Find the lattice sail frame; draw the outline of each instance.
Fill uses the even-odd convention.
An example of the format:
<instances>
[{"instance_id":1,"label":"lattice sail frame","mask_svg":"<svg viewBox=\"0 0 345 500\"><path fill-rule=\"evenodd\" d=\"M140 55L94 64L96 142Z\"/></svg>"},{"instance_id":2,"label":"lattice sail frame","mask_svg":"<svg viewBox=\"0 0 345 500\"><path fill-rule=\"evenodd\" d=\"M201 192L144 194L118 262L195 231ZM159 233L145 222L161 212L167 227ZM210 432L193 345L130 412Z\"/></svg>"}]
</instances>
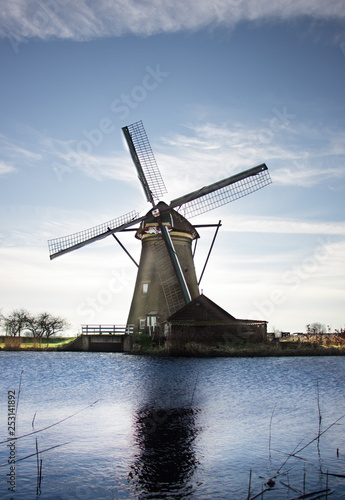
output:
<instances>
[{"instance_id":1,"label":"lattice sail frame","mask_svg":"<svg viewBox=\"0 0 345 500\"><path fill-rule=\"evenodd\" d=\"M87 242L91 242L107 236L116 229L120 230L122 227L126 227L137 222L139 217L139 213L135 211L128 212L130 213L125 214L120 217L82 231L59 238L48 240L48 246L51 259L62 254L85 245Z\"/></svg>"},{"instance_id":2,"label":"lattice sail frame","mask_svg":"<svg viewBox=\"0 0 345 500\"><path fill-rule=\"evenodd\" d=\"M167 193L167 190L160 172L154 155L143 125L142 121L138 121L126 127L123 127L123 131L129 146L132 157L138 172L139 179L141 182L148 200L152 202L152 197L158 201L163 195ZM126 132L128 131L132 144L131 145Z\"/></svg>"},{"instance_id":3,"label":"lattice sail frame","mask_svg":"<svg viewBox=\"0 0 345 500\"><path fill-rule=\"evenodd\" d=\"M235 181L223 187L217 187L212 191L202 195L202 188L200 191L200 195L195 191L195 197L185 202L182 202L180 206L176 205L176 200L171 202L170 206L174 206L176 210L188 219L212 210L246 196L264 187L272 182L266 164L255 168L261 168L261 170L244 178L235 180Z\"/></svg>"},{"instance_id":4,"label":"lattice sail frame","mask_svg":"<svg viewBox=\"0 0 345 500\"><path fill-rule=\"evenodd\" d=\"M171 201L168 211L173 208L186 218L190 218L214 209L247 195L264 187L272 182L266 165L262 164L246 171L210 185ZM123 128L126 139L141 182L148 200L155 206L154 197L158 200L167 191L159 170L144 128L141 120L140 121ZM145 220L146 216L140 217L138 212L132 211L125 215L91 228L59 238L49 240L48 243L51 259L74 250L90 243L104 238L116 232L141 222Z\"/></svg>"}]
</instances>

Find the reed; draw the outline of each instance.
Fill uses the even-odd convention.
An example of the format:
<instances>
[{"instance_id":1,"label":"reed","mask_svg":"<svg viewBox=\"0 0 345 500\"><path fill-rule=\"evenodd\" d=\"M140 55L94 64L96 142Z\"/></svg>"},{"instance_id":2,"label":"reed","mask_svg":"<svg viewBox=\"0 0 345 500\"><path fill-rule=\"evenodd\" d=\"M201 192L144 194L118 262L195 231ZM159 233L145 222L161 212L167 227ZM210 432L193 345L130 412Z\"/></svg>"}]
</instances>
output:
<instances>
[{"instance_id":1,"label":"reed","mask_svg":"<svg viewBox=\"0 0 345 500\"><path fill-rule=\"evenodd\" d=\"M35 435L35 450L34 452L20 458L16 458L13 463L13 465L33 457L36 457L36 499L40 498L42 491L42 477L43 463L42 454L47 452L70 444L69 442L62 443L48 447L42 450L39 449L37 434L41 433L70 419L78 414L95 405L100 400L97 400L92 403L84 407L72 414L43 428L36 430L35 425L36 411L33 417L32 424L32 431L28 433L17 436L12 436L4 440L0 441L0 444L6 444L10 441L16 441L30 436ZM22 379L24 371L22 369L20 376L19 387L17 393L17 398L15 414L15 423L17 420L17 414L21 391ZM8 461L0 465L0 468L8 467Z\"/></svg>"},{"instance_id":2,"label":"reed","mask_svg":"<svg viewBox=\"0 0 345 500\"><path fill-rule=\"evenodd\" d=\"M153 355L160 356L206 357L257 357L300 356L324 356L345 355L345 347L326 346L313 343L285 342L274 343L270 342L256 343L248 343L228 344L216 343L212 345L208 345L194 342L176 343L167 342L164 346L153 347L140 345L140 348L134 348L131 354Z\"/></svg>"},{"instance_id":3,"label":"reed","mask_svg":"<svg viewBox=\"0 0 345 500\"><path fill-rule=\"evenodd\" d=\"M4 338L6 339L5 340L3 345L3 349L8 350L20 350L21 344L21 338L19 337L8 336Z\"/></svg>"},{"instance_id":4,"label":"reed","mask_svg":"<svg viewBox=\"0 0 345 500\"><path fill-rule=\"evenodd\" d=\"M40 458L39 453L38 444L38 440L36 436L36 460L37 472L36 491L36 497L38 498L41 494L42 472L42 468L43 460Z\"/></svg>"},{"instance_id":5,"label":"reed","mask_svg":"<svg viewBox=\"0 0 345 500\"><path fill-rule=\"evenodd\" d=\"M284 475L288 475L289 470L283 470L288 461L292 458L296 458L302 460L306 460L300 456L300 453L313 443L317 442L317 446L319 457L321 458L319 443L321 436L328 432L331 428L339 423L345 416L345 414L341 415L323 430L321 426L322 421L322 417L320 401L319 382L317 378L316 385L316 400L318 411L318 431L316 436L312 439L308 441L305 445L301 446L303 439L296 445L292 452L288 453L286 458L282 463L273 476L270 477L261 487L261 491L250 498L250 486L246 500L253 500L259 497L263 498L263 494L268 491L273 492L276 488L278 482L287 489L287 494L292 491L298 495L289 500L309 499L314 500L323 498L327 498L336 490L332 490L329 486L329 477L345 478L345 475L339 474L333 474L328 471L325 474L320 467L319 475L326 475L326 483L325 488L317 491L306 492L306 488L307 482L305 464L303 470L303 490L291 485L289 479L287 483L279 478ZM269 426L269 458L271 461L271 439L273 418L276 407L276 404L272 411ZM251 485L252 479L252 472L250 469L250 480L249 485ZM266 486L265 490L262 486Z\"/></svg>"},{"instance_id":6,"label":"reed","mask_svg":"<svg viewBox=\"0 0 345 500\"><path fill-rule=\"evenodd\" d=\"M248 490L247 499L245 500L249 500L250 499L251 485L252 470L250 468L249 481Z\"/></svg>"}]
</instances>

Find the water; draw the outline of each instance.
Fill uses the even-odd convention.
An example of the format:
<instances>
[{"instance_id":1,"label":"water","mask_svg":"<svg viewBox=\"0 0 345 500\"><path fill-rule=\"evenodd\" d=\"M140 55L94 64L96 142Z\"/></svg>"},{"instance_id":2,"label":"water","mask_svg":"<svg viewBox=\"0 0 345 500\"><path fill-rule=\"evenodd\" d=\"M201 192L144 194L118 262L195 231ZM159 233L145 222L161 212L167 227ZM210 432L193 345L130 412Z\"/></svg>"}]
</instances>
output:
<instances>
[{"instance_id":1,"label":"water","mask_svg":"<svg viewBox=\"0 0 345 500\"><path fill-rule=\"evenodd\" d=\"M330 487L334 492L331 500L345 498L345 478L320 473L345 474L345 418L329 428L323 435L298 453L298 458L288 455L305 446L317 436L319 428L319 404L322 417L321 430L325 430L345 413L345 357L231 358L197 359L140 357L114 353L1 352L0 439L4 442L8 437L8 391L14 391L18 406L16 418L16 436L21 439L0 445L0 498L56 500L119 499L247 499L250 478L251 499L269 486L264 484L274 476L275 487L263 493L262 498L275 500L296 498L304 491L309 493ZM11 475L9 460L15 456L17 461ZM14 484L15 492L8 491L10 478ZM18 391L21 377L21 389L18 402ZM40 453L37 461L36 446Z\"/></svg>"}]
</instances>

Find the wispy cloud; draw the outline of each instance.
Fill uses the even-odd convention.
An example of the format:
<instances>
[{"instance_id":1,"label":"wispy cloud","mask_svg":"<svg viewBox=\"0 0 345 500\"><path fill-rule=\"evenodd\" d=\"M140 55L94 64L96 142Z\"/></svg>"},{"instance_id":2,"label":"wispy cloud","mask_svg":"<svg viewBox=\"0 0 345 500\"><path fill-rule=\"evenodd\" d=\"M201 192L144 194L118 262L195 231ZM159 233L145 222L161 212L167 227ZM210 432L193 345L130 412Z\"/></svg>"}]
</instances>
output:
<instances>
[{"instance_id":1,"label":"wispy cloud","mask_svg":"<svg viewBox=\"0 0 345 500\"><path fill-rule=\"evenodd\" d=\"M250 128L244 123L229 123L217 124L209 122L200 124L191 123L185 126L185 133L173 133L157 138L152 145L158 164L168 188L170 199L200 187L200 182L205 185L265 162L268 166L274 182L282 185L310 187L327 182L331 189L338 189L345 177L344 159L345 151L344 132L321 127L317 129L297 121L275 130L269 130L264 121ZM45 136L36 131L30 131L30 142L32 150L1 135L0 140L2 159L0 159L0 174L12 173L26 166L41 163L49 166L61 182L67 175L77 171L98 181L106 179L117 180L138 185L135 171L128 152L124 150L118 151L99 152L96 147L84 153L78 146L78 142L74 140L62 140Z\"/></svg>"},{"instance_id":2,"label":"wispy cloud","mask_svg":"<svg viewBox=\"0 0 345 500\"><path fill-rule=\"evenodd\" d=\"M287 20L302 16L310 16L314 18L344 18L345 13L343 0L302 0L298 2L291 0L281 0L273 2L269 0L229 0L216 0L212 2L208 0L178 0L173 3L163 2L159 0L147 0L144 5L138 0L102 0L98 2L91 2L87 0L77 0L67 3L63 0L51 0L47 2L40 0L13 0L9 2L3 2L0 15L0 37L11 37L14 44L22 43L31 38L48 39L53 38L79 40L88 40L106 36L119 36L126 33L148 35L185 30L196 30L204 27L221 25L231 27L244 20L255 21L274 19Z\"/></svg>"},{"instance_id":3,"label":"wispy cloud","mask_svg":"<svg viewBox=\"0 0 345 500\"><path fill-rule=\"evenodd\" d=\"M223 227L222 231L241 232L264 233L284 234L307 235L328 235L345 237L345 222L330 222L314 221L280 217L250 216L246 216L236 215L236 217L226 216L222 216Z\"/></svg>"},{"instance_id":4,"label":"wispy cloud","mask_svg":"<svg viewBox=\"0 0 345 500\"><path fill-rule=\"evenodd\" d=\"M345 150L343 132L325 128L321 126L317 129L310 125L308 126L297 121L275 130L259 125L252 128L240 123L217 125L210 123L199 125L188 125L186 133L162 138L161 143L157 145L157 159L164 172L164 177L169 180L169 191L180 192L181 180L186 189L194 187L196 190L201 178L206 184L265 162L269 168L274 182L282 185L310 187L327 182L331 185L339 185L339 180L345 180L344 158ZM197 178L194 172L198 172Z\"/></svg>"},{"instance_id":5,"label":"wispy cloud","mask_svg":"<svg viewBox=\"0 0 345 500\"><path fill-rule=\"evenodd\" d=\"M0 175L8 174L10 173L14 173L16 170L13 166L5 162L0 160Z\"/></svg>"},{"instance_id":6,"label":"wispy cloud","mask_svg":"<svg viewBox=\"0 0 345 500\"><path fill-rule=\"evenodd\" d=\"M46 162L50 164L52 171L54 171L59 181L62 181L69 174L75 171L79 171L88 177L99 181L105 179L119 180L127 182L132 182L136 178L135 173L135 169L128 168L130 161L129 153L125 152L117 152L106 154L98 154L96 149L89 141L89 152L84 152L78 149L78 142L74 140L66 141L40 135L38 139L42 146L42 150L47 158Z\"/></svg>"},{"instance_id":7,"label":"wispy cloud","mask_svg":"<svg viewBox=\"0 0 345 500\"><path fill-rule=\"evenodd\" d=\"M136 178L135 169L127 168L130 163L130 154L124 151L105 154L98 154L96 146L95 149L89 142L90 152L85 152L79 151L77 140L62 140L43 135L42 133L28 127L26 139L24 140L32 146L32 151L14 139L10 139L4 135L0 133L0 175L19 171L28 166L36 166L40 162L46 166L50 167L52 172L55 171L58 180L62 180L67 175L76 171L80 171L86 176L99 181L105 179L122 180L120 181L131 182Z\"/></svg>"},{"instance_id":8,"label":"wispy cloud","mask_svg":"<svg viewBox=\"0 0 345 500\"><path fill-rule=\"evenodd\" d=\"M18 142L9 138L2 134L0 134L0 175L5 174L9 174L17 172L21 167L34 164L41 159L41 154L40 154L28 149Z\"/></svg>"},{"instance_id":9,"label":"wispy cloud","mask_svg":"<svg viewBox=\"0 0 345 500\"><path fill-rule=\"evenodd\" d=\"M335 166L330 168L326 166L322 167L317 167L306 164L304 166L300 164L296 167L285 167L280 169L273 173L272 178L273 176L274 181L285 185L311 187L331 180L336 182L340 179L345 179L345 169L344 165ZM330 185L330 189L334 189L334 187Z\"/></svg>"}]
</instances>

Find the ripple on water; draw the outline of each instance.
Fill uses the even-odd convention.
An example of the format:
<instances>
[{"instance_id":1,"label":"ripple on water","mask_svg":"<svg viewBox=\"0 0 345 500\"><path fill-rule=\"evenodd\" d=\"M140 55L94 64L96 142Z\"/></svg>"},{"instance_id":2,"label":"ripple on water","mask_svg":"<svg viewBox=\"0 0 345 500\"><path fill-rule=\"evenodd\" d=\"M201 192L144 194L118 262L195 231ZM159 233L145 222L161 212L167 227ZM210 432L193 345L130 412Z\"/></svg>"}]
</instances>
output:
<instances>
[{"instance_id":1,"label":"ripple on water","mask_svg":"<svg viewBox=\"0 0 345 500\"><path fill-rule=\"evenodd\" d=\"M252 471L252 491L258 493L269 478L278 470L295 447L307 444L318 432L317 382L323 430L344 413L345 377L345 357L278 358L221 358L207 359L155 358L106 353L74 353L0 352L2 375L0 415L1 437L7 438L6 412L7 390L18 389L20 374L23 369L21 391L17 419L17 436L51 426L46 430L19 440L16 444L17 458L35 454L36 442L44 465L40 499L187 498L206 499L245 498L248 492L249 471ZM299 453L302 459L290 458L281 471L285 474L277 479L273 499L292 498L280 480L301 489L305 470L308 489L322 486L326 483L319 470L343 474L345 450L344 419L322 436L318 448L316 441ZM37 482L37 457L33 456L16 464L16 500L35 498ZM7 470L8 448L2 443L0 450L1 469L0 498L9 498L4 474ZM345 479L333 477L328 480L336 490L331 498L336 499L345 493Z\"/></svg>"}]
</instances>

